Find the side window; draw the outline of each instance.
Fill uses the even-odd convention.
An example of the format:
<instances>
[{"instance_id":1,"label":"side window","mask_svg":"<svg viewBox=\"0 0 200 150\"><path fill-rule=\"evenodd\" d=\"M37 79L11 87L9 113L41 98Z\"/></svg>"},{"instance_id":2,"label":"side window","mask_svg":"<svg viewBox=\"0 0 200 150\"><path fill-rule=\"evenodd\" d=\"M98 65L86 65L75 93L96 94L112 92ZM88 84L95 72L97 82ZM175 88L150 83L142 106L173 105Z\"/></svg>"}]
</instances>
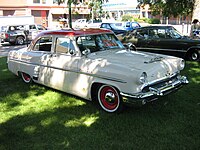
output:
<instances>
[{"instance_id":1,"label":"side window","mask_svg":"<svg viewBox=\"0 0 200 150\"><path fill-rule=\"evenodd\" d=\"M170 38L170 36L166 35L165 29L158 29L158 34L159 38Z\"/></svg>"},{"instance_id":2,"label":"side window","mask_svg":"<svg viewBox=\"0 0 200 150\"><path fill-rule=\"evenodd\" d=\"M137 33L137 37L140 38L146 38L144 39L148 38L148 30L144 29L145 30L138 30Z\"/></svg>"},{"instance_id":3,"label":"side window","mask_svg":"<svg viewBox=\"0 0 200 150\"><path fill-rule=\"evenodd\" d=\"M50 52L51 51L52 41L52 37L43 37L39 39L35 44L33 50L36 51L45 51Z\"/></svg>"},{"instance_id":4,"label":"side window","mask_svg":"<svg viewBox=\"0 0 200 150\"><path fill-rule=\"evenodd\" d=\"M34 25L29 25L29 29L31 30L35 30L36 28L36 26Z\"/></svg>"},{"instance_id":5,"label":"side window","mask_svg":"<svg viewBox=\"0 0 200 150\"><path fill-rule=\"evenodd\" d=\"M127 22L126 25L126 27L131 27L131 23L129 22Z\"/></svg>"},{"instance_id":6,"label":"side window","mask_svg":"<svg viewBox=\"0 0 200 150\"><path fill-rule=\"evenodd\" d=\"M154 39L159 38L158 31L155 29L150 29L149 32L149 37Z\"/></svg>"},{"instance_id":7,"label":"side window","mask_svg":"<svg viewBox=\"0 0 200 150\"><path fill-rule=\"evenodd\" d=\"M57 53L69 53L69 50L75 50L75 48L72 42L72 40L69 40L71 39L64 37L66 38L63 37L61 38L57 38L56 43L56 48L55 48Z\"/></svg>"},{"instance_id":8,"label":"side window","mask_svg":"<svg viewBox=\"0 0 200 150\"><path fill-rule=\"evenodd\" d=\"M37 25L38 30L46 30L46 28L45 27L41 25Z\"/></svg>"}]
</instances>

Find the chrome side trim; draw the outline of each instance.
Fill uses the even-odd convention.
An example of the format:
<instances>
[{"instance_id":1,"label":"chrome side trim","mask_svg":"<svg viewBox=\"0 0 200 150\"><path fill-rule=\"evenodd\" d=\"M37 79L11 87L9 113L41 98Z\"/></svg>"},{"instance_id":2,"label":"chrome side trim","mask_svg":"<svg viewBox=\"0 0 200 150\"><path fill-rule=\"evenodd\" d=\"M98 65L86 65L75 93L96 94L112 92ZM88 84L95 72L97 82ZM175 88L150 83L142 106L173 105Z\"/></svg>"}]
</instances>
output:
<instances>
[{"instance_id":1,"label":"chrome side trim","mask_svg":"<svg viewBox=\"0 0 200 150\"><path fill-rule=\"evenodd\" d=\"M84 72L77 70L67 69L55 67L53 66L43 65L35 63L28 62L20 60L12 59L10 57L9 61L13 61L18 62L25 64L33 65L39 67L46 67L54 69L62 70L63 71L72 72L76 73L83 74L94 77L103 79L122 83L128 83L124 80L123 80L116 78L105 76L92 74L90 73Z\"/></svg>"},{"instance_id":2,"label":"chrome side trim","mask_svg":"<svg viewBox=\"0 0 200 150\"><path fill-rule=\"evenodd\" d=\"M156 51L154 50L160 51L158 50L163 51L169 51L176 52L174 51L179 52L185 53L188 51L186 50L171 49L167 49L155 48L153 48L141 47L137 47L138 50L145 50L143 49L151 50Z\"/></svg>"}]
</instances>

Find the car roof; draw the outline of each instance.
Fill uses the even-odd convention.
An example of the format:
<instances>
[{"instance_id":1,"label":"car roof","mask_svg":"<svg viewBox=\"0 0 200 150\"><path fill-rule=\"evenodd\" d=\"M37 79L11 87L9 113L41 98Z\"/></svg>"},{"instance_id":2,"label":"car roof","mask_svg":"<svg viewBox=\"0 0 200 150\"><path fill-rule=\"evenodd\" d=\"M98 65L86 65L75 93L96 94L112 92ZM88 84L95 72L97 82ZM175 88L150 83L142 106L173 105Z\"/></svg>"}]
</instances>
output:
<instances>
[{"instance_id":1,"label":"car roof","mask_svg":"<svg viewBox=\"0 0 200 150\"><path fill-rule=\"evenodd\" d=\"M38 34L38 36L51 35L57 35L72 36L88 35L94 34L109 33L114 33L111 31L106 29L94 28L87 28L85 29L66 29L54 30L50 30L44 31Z\"/></svg>"}]
</instances>

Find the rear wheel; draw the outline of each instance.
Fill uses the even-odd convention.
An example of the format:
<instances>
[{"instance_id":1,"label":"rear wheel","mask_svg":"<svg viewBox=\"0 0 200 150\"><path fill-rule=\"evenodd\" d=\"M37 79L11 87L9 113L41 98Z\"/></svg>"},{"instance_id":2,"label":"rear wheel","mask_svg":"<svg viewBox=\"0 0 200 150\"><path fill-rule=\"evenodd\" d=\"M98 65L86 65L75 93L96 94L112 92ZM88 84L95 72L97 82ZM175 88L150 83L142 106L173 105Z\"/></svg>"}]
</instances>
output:
<instances>
[{"instance_id":1,"label":"rear wheel","mask_svg":"<svg viewBox=\"0 0 200 150\"><path fill-rule=\"evenodd\" d=\"M189 60L194 61L199 61L200 59L200 50L194 50L190 52L189 56Z\"/></svg>"},{"instance_id":2,"label":"rear wheel","mask_svg":"<svg viewBox=\"0 0 200 150\"><path fill-rule=\"evenodd\" d=\"M110 113L115 112L119 112L121 111L123 107L120 94L119 93L116 88L113 87L108 85L102 85L98 90L98 101L102 109L105 110L105 111Z\"/></svg>"},{"instance_id":3,"label":"rear wheel","mask_svg":"<svg viewBox=\"0 0 200 150\"><path fill-rule=\"evenodd\" d=\"M32 81L32 79L30 75L23 72L21 72L21 76L23 81L26 83L31 83Z\"/></svg>"},{"instance_id":4,"label":"rear wheel","mask_svg":"<svg viewBox=\"0 0 200 150\"><path fill-rule=\"evenodd\" d=\"M18 38L17 36L16 43L18 45L23 45L25 42L25 38L21 36L19 36Z\"/></svg>"}]
</instances>

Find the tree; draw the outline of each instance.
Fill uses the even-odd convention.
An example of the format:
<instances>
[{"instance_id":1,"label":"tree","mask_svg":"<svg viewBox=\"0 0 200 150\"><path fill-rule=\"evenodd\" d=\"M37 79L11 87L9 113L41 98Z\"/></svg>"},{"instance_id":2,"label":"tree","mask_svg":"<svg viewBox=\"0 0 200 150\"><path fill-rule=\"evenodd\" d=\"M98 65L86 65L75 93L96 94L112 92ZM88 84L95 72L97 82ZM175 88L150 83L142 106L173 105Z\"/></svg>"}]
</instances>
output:
<instances>
[{"instance_id":1,"label":"tree","mask_svg":"<svg viewBox=\"0 0 200 150\"><path fill-rule=\"evenodd\" d=\"M99 18L102 14L103 13L102 6L103 1L101 0L91 0L89 4L89 7L91 11L92 20L97 20L97 18Z\"/></svg>"},{"instance_id":2,"label":"tree","mask_svg":"<svg viewBox=\"0 0 200 150\"><path fill-rule=\"evenodd\" d=\"M151 9L153 13L153 15L161 14L166 17L175 16L173 17L182 16L186 16L192 14L194 7L194 0L138 0L139 4L139 6L141 6L145 4L149 4ZM198 1L200 0L195 0Z\"/></svg>"},{"instance_id":3,"label":"tree","mask_svg":"<svg viewBox=\"0 0 200 150\"><path fill-rule=\"evenodd\" d=\"M69 27L72 28L72 10L71 5L72 3L76 5L76 4L80 3L80 0L56 0L58 3L59 6L61 4L67 2L68 7L69 11ZM94 2L95 1L100 3L101 5L103 2L107 2L109 0L93 0L90 2Z\"/></svg>"},{"instance_id":4,"label":"tree","mask_svg":"<svg viewBox=\"0 0 200 150\"><path fill-rule=\"evenodd\" d=\"M194 2L194 6L193 11L192 20L196 19L200 19L200 0L195 0Z\"/></svg>"}]
</instances>

